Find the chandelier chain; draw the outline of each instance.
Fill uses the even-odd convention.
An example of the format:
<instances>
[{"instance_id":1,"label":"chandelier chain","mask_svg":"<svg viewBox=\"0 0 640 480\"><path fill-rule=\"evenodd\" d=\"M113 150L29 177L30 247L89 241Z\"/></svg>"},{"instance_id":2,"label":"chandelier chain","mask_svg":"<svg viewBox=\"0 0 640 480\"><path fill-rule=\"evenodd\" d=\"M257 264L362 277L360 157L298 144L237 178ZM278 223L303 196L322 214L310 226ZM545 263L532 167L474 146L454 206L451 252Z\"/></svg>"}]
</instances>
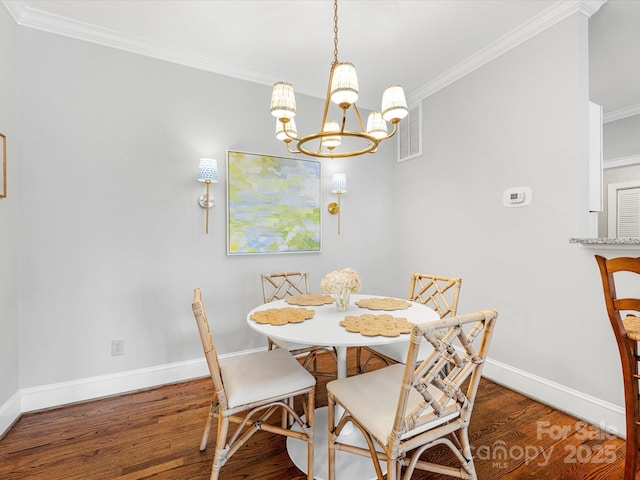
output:
<instances>
[{"instance_id":1,"label":"chandelier chain","mask_svg":"<svg viewBox=\"0 0 640 480\"><path fill-rule=\"evenodd\" d=\"M334 63L338 63L338 9L337 0L334 0Z\"/></svg>"}]
</instances>

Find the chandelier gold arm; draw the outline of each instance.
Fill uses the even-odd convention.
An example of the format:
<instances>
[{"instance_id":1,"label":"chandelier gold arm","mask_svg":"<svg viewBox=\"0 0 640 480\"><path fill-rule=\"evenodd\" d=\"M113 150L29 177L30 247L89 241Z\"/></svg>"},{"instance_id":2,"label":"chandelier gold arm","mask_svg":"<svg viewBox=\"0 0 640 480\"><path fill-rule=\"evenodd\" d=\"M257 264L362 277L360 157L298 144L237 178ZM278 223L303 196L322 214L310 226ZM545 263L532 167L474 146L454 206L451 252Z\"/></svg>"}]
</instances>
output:
<instances>
[{"instance_id":1,"label":"chandelier gold arm","mask_svg":"<svg viewBox=\"0 0 640 480\"><path fill-rule=\"evenodd\" d=\"M283 140L288 146L291 141L297 141L301 140L301 139L297 137L290 134L289 130L287 130L286 125L286 124L290 122L290 118L280 118L278 119L283 125L283 133L289 138L287 138Z\"/></svg>"},{"instance_id":2,"label":"chandelier gold arm","mask_svg":"<svg viewBox=\"0 0 640 480\"><path fill-rule=\"evenodd\" d=\"M356 115L358 121L361 129L362 131L366 131L365 127L356 104L354 103L352 106ZM344 115L346 116L346 109Z\"/></svg>"},{"instance_id":3,"label":"chandelier gold arm","mask_svg":"<svg viewBox=\"0 0 640 480\"><path fill-rule=\"evenodd\" d=\"M334 61L332 62L330 72L325 99L322 121L319 132L321 132L324 130L324 126L327 120L328 111L330 102L331 90L331 86L336 66L338 64L337 57L337 40L335 40ZM319 156L321 156L322 141L319 141L318 148L316 154ZM335 28L337 29L337 25Z\"/></svg>"},{"instance_id":4,"label":"chandelier gold arm","mask_svg":"<svg viewBox=\"0 0 640 480\"><path fill-rule=\"evenodd\" d=\"M291 145L292 141L287 139L285 142L287 150L290 153L297 154L304 153L299 150L295 150L291 148Z\"/></svg>"}]
</instances>

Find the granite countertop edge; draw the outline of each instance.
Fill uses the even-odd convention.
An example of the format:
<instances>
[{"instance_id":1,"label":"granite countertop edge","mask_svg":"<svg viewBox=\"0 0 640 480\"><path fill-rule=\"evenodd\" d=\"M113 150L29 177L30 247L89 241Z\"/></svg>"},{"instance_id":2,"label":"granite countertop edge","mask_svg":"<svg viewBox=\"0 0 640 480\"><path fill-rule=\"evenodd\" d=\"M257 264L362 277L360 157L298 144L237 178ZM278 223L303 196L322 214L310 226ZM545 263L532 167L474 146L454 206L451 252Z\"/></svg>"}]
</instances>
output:
<instances>
[{"instance_id":1,"label":"granite countertop edge","mask_svg":"<svg viewBox=\"0 0 640 480\"><path fill-rule=\"evenodd\" d=\"M640 246L640 238L570 238L569 243L579 244L586 245L633 245Z\"/></svg>"}]
</instances>

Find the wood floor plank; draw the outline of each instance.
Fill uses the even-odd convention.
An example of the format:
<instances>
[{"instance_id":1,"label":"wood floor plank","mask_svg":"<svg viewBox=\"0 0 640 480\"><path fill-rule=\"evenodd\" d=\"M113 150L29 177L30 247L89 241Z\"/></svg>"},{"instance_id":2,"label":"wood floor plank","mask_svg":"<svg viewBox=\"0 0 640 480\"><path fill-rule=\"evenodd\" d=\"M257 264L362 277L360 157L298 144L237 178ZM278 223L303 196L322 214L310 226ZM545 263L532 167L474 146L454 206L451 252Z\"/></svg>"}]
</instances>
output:
<instances>
[{"instance_id":1,"label":"wood floor plank","mask_svg":"<svg viewBox=\"0 0 640 480\"><path fill-rule=\"evenodd\" d=\"M212 393L211 381L207 378L45 411L25 414L0 442L0 480L125 480L142 479L167 480L208 480L211 471L215 425L206 452L200 452L199 447ZM470 429L470 437L479 479L512 480L530 479L597 480L622 478L624 462L624 441L502 386L483 379L480 385ZM292 464L286 450L286 438L265 432L259 432L230 459L221 471L221 480L305 480L306 476ZM446 448L435 448L422 454L425 460L447 460L456 465L452 455ZM316 406L326 406L326 379L318 379ZM411 480L441 479L444 477L417 471ZM348 374L356 374L354 354L348 351ZM321 367L332 368L330 358L321 358Z\"/></svg>"}]
</instances>

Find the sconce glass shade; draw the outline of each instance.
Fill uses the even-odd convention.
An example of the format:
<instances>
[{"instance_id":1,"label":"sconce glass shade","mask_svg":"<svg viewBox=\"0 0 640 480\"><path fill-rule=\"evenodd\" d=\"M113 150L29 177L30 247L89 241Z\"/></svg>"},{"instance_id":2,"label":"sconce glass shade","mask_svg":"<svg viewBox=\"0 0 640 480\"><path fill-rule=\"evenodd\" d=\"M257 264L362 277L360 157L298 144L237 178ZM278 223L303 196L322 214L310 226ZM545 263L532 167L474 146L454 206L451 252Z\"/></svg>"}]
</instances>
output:
<instances>
[{"instance_id":1,"label":"sconce glass shade","mask_svg":"<svg viewBox=\"0 0 640 480\"><path fill-rule=\"evenodd\" d=\"M331 189L331 193L347 193L347 188L346 175L343 173L335 173L332 178Z\"/></svg>"},{"instance_id":2,"label":"sconce glass shade","mask_svg":"<svg viewBox=\"0 0 640 480\"><path fill-rule=\"evenodd\" d=\"M331 101L343 108L347 108L358 100L359 96L359 89L357 75L353 63L343 62L337 64L333 71L331 86Z\"/></svg>"},{"instance_id":3,"label":"sconce glass shade","mask_svg":"<svg viewBox=\"0 0 640 480\"><path fill-rule=\"evenodd\" d=\"M385 120L393 123L397 123L408 114L408 109L403 89L398 85L391 85L383 92L382 105L382 115Z\"/></svg>"},{"instance_id":4,"label":"sconce glass shade","mask_svg":"<svg viewBox=\"0 0 640 480\"><path fill-rule=\"evenodd\" d=\"M197 180L201 182L206 182L207 180L214 183L218 181L218 174L217 161L213 159L204 158L200 160L198 171Z\"/></svg>"},{"instance_id":5,"label":"sconce glass shade","mask_svg":"<svg viewBox=\"0 0 640 480\"><path fill-rule=\"evenodd\" d=\"M292 84L285 82L279 82L273 85L270 109L272 115L277 118L293 118L296 113L296 102Z\"/></svg>"},{"instance_id":6,"label":"sconce glass shade","mask_svg":"<svg viewBox=\"0 0 640 480\"><path fill-rule=\"evenodd\" d=\"M281 123L280 119L276 119L276 138L281 141L290 140L290 136L293 137L297 137L297 130L295 121L292 117L287 123ZM289 131L289 137L285 132L285 128L288 133Z\"/></svg>"},{"instance_id":7,"label":"sconce glass shade","mask_svg":"<svg viewBox=\"0 0 640 480\"><path fill-rule=\"evenodd\" d=\"M387 123L383 118L381 112L371 112L368 117L367 124L367 133L375 138L382 138L386 137L387 133Z\"/></svg>"},{"instance_id":8,"label":"sconce glass shade","mask_svg":"<svg viewBox=\"0 0 640 480\"><path fill-rule=\"evenodd\" d=\"M330 136L322 138L322 143L325 147L330 148L334 148L341 144L341 138L340 134L335 136ZM328 120L324 125L323 132L333 132L340 133L340 128L338 122L333 120Z\"/></svg>"}]
</instances>

